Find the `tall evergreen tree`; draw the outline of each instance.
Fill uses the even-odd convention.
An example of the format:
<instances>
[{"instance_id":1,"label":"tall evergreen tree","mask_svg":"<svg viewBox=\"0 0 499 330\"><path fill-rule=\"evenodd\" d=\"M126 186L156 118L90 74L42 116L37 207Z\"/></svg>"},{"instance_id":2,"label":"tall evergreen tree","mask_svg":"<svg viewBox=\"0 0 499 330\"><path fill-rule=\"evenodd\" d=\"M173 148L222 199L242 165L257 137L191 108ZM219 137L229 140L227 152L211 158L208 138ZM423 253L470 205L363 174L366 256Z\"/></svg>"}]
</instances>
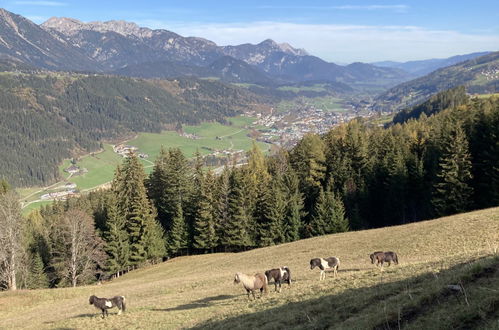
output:
<instances>
[{"instance_id":1,"label":"tall evergreen tree","mask_svg":"<svg viewBox=\"0 0 499 330\"><path fill-rule=\"evenodd\" d=\"M227 247L236 248L244 248L254 246L251 238L249 225L251 216L245 206L245 197L244 183L241 171L234 168L231 173L229 179L229 184L230 190L228 196L228 218L221 237L221 244Z\"/></svg>"},{"instance_id":2,"label":"tall evergreen tree","mask_svg":"<svg viewBox=\"0 0 499 330\"><path fill-rule=\"evenodd\" d=\"M268 246L284 242L283 223L285 204L283 193L275 179L268 183L268 187L262 187L263 189L259 194L256 206L256 215L258 235L257 240L259 246Z\"/></svg>"},{"instance_id":3,"label":"tall evergreen tree","mask_svg":"<svg viewBox=\"0 0 499 330\"><path fill-rule=\"evenodd\" d=\"M218 240L214 216L214 198L213 194L214 182L214 178L211 172L208 172L201 184L200 195L197 200L197 204L195 220L195 226L194 246L195 248L213 252L213 249L217 246Z\"/></svg>"},{"instance_id":4,"label":"tall evergreen tree","mask_svg":"<svg viewBox=\"0 0 499 330\"><path fill-rule=\"evenodd\" d=\"M107 214L106 229L103 235L103 237L106 243L104 247L106 254L107 252L108 257L105 264L106 270L109 274L115 274L117 276L129 266L130 258L130 250L129 239L127 230L125 217L119 213L116 199L114 195L110 195L107 200Z\"/></svg>"},{"instance_id":5,"label":"tall evergreen tree","mask_svg":"<svg viewBox=\"0 0 499 330\"><path fill-rule=\"evenodd\" d=\"M455 121L451 121L449 126L449 131L444 137L442 154L439 161L439 169L437 174L438 180L434 187L435 189L432 201L435 207L437 214L444 215L460 212L467 210L470 204L470 197L472 193L472 189L469 184L472 177L471 170L471 162L468 147L468 142L464 131L460 123Z\"/></svg>"},{"instance_id":6,"label":"tall evergreen tree","mask_svg":"<svg viewBox=\"0 0 499 330\"><path fill-rule=\"evenodd\" d=\"M173 216L171 228L167 235L167 247L170 254L175 255L179 253L183 249L188 248L188 234L186 225L181 204L177 201L176 211L174 216Z\"/></svg>"},{"instance_id":7,"label":"tall evergreen tree","mask_svg":"<svg viewBox=\"0 0 499 330\"><path fill-rule=\"evenodd\" d=\"M155 239L162 236L159 227L154 225L156 212L147 197L145 185L144 181L145 175L142 165L136 155L131 153L125 160L122 167L117 169L113 183L112 190L115 196L117 205L117 209L119 216L124 218L129 239L130 255L129 261L132 266L139 265L148 259L147 245L156 244Z\"/></svg>"},{"instance_id":8,"label":"tall evergreen tree","mask_svg":"<svg viewBox=\"0 0 499 330\"><path fill-rule=\"evenodd\" d=\"M285 198L286 202L285 206L283 222L283 234L285 242L290 242L298 240L300 238L301 226L301 221L303 209L303 197L299 190L299 183L298 178L291 168L283 177L283 183L285 194Z\"/></svg>"}]
</instances>

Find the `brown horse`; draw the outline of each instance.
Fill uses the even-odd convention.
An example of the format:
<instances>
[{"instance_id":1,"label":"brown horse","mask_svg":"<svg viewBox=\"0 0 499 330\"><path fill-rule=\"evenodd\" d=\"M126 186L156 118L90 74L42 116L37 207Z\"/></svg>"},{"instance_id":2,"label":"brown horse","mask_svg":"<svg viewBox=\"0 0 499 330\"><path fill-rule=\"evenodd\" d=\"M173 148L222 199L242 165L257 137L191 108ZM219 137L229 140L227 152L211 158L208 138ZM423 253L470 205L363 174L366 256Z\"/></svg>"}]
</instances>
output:
<instances>
[{"instance_id":1,"label":"brown horse","mask_svg":"<svg viewBox=\"0 0 499 330\"><path fill-rule=\"evenodd\" d=\"M272 279L274 279L275 289L275 291L278 291L278 286L279 288L279 292L281 292L281 283L284 282L288 283L289 286L291 286L291 274L290 269L286 266L278 268L269 270L265 272L268 282Z\"/></svg>"},{"instance_id":2,"label":"brown horse","mask_svg":"<svg viewBox=\"0 0 499 330\"><path fill-rule=\"evenodd\" d=\"M396 253L391 251L385 252L379 251L377 251L370 255L370 258L373 265L376 261L376 266L380 265L382 267L385 262L387 262L389 267L390 266L392 261L393 262L397 265L398 265L398 257Z\"/></svg>"},{"instance_id":3,"label":"brown horse","mask_svg":"<svg viewBox=\"0 0 499 330\"><path fill-rule=\"evenodd\" d=\"M260 298L264 293L267 294L267 285L268 283L267 278L264 274L260 273L253 275L247 275L239 272L235 274L234 280L234 284L242 283L248 294L248 299L250 299L250 293L252 294L254 299L256 299L255 290L260 290L261 293Z\"/></svg>"}]
</instances>

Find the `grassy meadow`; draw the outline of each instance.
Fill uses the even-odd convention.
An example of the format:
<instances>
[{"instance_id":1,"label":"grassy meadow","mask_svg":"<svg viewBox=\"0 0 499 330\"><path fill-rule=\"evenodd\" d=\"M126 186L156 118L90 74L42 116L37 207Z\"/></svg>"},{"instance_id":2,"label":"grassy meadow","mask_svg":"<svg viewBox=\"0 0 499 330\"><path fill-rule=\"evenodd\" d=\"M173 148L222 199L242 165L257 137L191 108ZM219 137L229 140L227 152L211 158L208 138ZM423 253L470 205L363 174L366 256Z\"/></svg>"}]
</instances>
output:
<instances>
[{"instance_id":1,"label":"grassy meadow","mask_svg":"<svg viewBox=\"0 0 499 330\"><path fill-rule=\"evenodd\" d=\"M499 328L499 207L434 220L379 229L330 235L239 253L221 253L174 258L164 263L131 272L118 279L104 284L69 288L11 292L0 292L0 327L7 329L23 328L38 329L170 329L196 327L203 328L234 329L322 328L357 329L375 328L440 329ZM238 271L251 274L284 265L291 267L293 282L291 288L284 286L281 293L276 293L270 284L268 296L249 302L241 285L233 285L233 274ZM116 309L111 310L110 316L103 320L96 309L88 304L88 297L93 294L103 297L125 295L127 299L127 311L121 316L116 315ZM337 278L328 273L325 281L319 281L319 270L310 270L309 260L314 257L328 257L334 255L342 260ZM368 254L376 250L392 250L398 252L400 265L387 267L382 271L370 263ZM462 292L451 292L446 285L461 285Z\"/></svg>"},{"instance_id":2,"label":"grassy meadow","mask_svg":"<svg viewBox=\"0 0 499 330\"><path fill-rule=\"evenodd\" d=\"M184 126L184 132L197 135L199 139L190 139L172 131L165 131L161 133L140 133L133 139L124 143L138 147L140 152L148 154L148 159L140 159L148 174L152 169L154 160L158 156L161 146L168 148L179 147L187 157L192 157L198 149L203 156L211 152L203 147L214 149L250 150L253 139L248 136L252 129L258 129L259 127L252 125L256 118L241 116L228 118L230 125L223 125L217 122L204 123L197 126ZM17 190L25 206L22 210L25 214L34 209L50 203L49 201L40 201L40 197L44 194L61 190L61 186L67 183L75 183L80 191L84 192L98 187L111 181L113 177L116 166L122 162L123 158L114 152L111 144L103 144L103 151L88 154L79 158L76 164L81 168L85 168L88 172L83 174L71 176L63 170L71 165L70 160L65 160L59 168L60 175L63 180L49 187L34 187ZM257 142L261 149L265 152L269 147L266 143Z\"/></svg>"}]
</instances>

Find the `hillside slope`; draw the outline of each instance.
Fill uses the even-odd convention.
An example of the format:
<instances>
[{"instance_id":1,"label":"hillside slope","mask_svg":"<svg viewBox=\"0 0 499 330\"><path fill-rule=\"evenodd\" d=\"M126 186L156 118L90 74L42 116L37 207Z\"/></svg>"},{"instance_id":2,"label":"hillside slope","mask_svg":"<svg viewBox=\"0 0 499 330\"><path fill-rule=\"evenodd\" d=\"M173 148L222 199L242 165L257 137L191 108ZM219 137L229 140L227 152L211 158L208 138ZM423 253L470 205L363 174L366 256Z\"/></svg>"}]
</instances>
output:
<instances>
[{"instance_id":1,"label":"hillside slope","mask_svg":"<svg viewBox=\"0 0 499 330\"><path fill-rule=\"evenodd\" d=\"M499 284L499 260L497 254L499 238L499 207L434 220L394 227L324 236L236 254L223 253L175 258L165 263L132 272L114 281L101 286L12 292L0 292L0 324L7 328L87 328L98 329L121 328L175 328L196 326L219 328L322 328L329 325L335 328L395 328L399 325L409 328L470 328L497 325L499 299L496 292ZM282 293L274 293L272 285L268 296L249 303L241 286L232 283L234 273L238 271L252 273L284 265L290 266L294 280L292 288L284 287ZM129 309L122 315L117 317L115 309L109 318L102 320L95 309L88 304L88 297L93 294L100 296L126 295ZM319 271L309 269L309 258L337 255L342 261L338 278L327 275L326 281L319 282ZM377 249L398 251L400 266L385 267L384 273L369 263L368 254ZM444 288L449 284L462 284L467 295L449 292Z\"/></svg>"},{"instance_id":2,"label":"hillside slope","mask_svg":"<svg viewBox=\"0 0 499 330\"><path fill-rule=\"evenodd\" d=\"M399 110L420 103L424 101L434 94L460 85L464 85L469 93L493 93L499 90L499 52L494 52L486 55L437 70L425 76L401 84L394 87L383 93L376 98L375 108L379 110Z\"/></svg>"}]
</instances>

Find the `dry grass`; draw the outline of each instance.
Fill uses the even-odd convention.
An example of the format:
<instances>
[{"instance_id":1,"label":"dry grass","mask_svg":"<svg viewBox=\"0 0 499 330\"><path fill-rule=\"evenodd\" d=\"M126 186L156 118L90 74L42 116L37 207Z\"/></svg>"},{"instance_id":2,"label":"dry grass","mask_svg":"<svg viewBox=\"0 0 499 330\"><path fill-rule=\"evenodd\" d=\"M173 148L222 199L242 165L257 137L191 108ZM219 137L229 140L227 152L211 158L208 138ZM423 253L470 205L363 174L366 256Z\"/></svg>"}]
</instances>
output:
<instances>
[{"instance_id":1,"label":"dry grass","mask_svg":"<svg viewBox=\"0 0 499 330\"><path fill-rule=\"evenodd\" d=\"M326 236L235 254L212 254L177 258L162 264L132 272L115 281L99 286L0 293L0 328L92 328L96 329L125 328L129 329L205 327L224 328L293 328L316 328L328 325L340 328L396 328L400 325L415 328L428 326L427 321L435 316L443 320L446 309L459 311L461 317L468 315L472 323L480 312L480 322L491 320L489 326L499 326L493 307L499 305L498 297L499 283L497 270L492 277L487 274L498 265L497 246L499 239L499 207L435 220L394 227ZM291 288L284 287L282 293L275 293L271 284L269 295L255 301L248 301L242 287L232 284L233 274L237 271L252 273L284 265L290 266L295 281ZM117 317L115 309L109 318L102 320L95 309L88 304L88 297L93 294L100 296L126 295L129 310ZM326 257L335 255L342 259L338 278L328 275L325 281L319 282L319 272L309 270L309 260L314 257ZM388 267L382 272L370 264L368 254L375 250L394 250L399 254L400 266ZM441 289L452 281L461 282L469 297L467 304L460 296L450 296ZM426 306L437 301L440 307L430 312Z\"/></svg>"}]
</instances>

